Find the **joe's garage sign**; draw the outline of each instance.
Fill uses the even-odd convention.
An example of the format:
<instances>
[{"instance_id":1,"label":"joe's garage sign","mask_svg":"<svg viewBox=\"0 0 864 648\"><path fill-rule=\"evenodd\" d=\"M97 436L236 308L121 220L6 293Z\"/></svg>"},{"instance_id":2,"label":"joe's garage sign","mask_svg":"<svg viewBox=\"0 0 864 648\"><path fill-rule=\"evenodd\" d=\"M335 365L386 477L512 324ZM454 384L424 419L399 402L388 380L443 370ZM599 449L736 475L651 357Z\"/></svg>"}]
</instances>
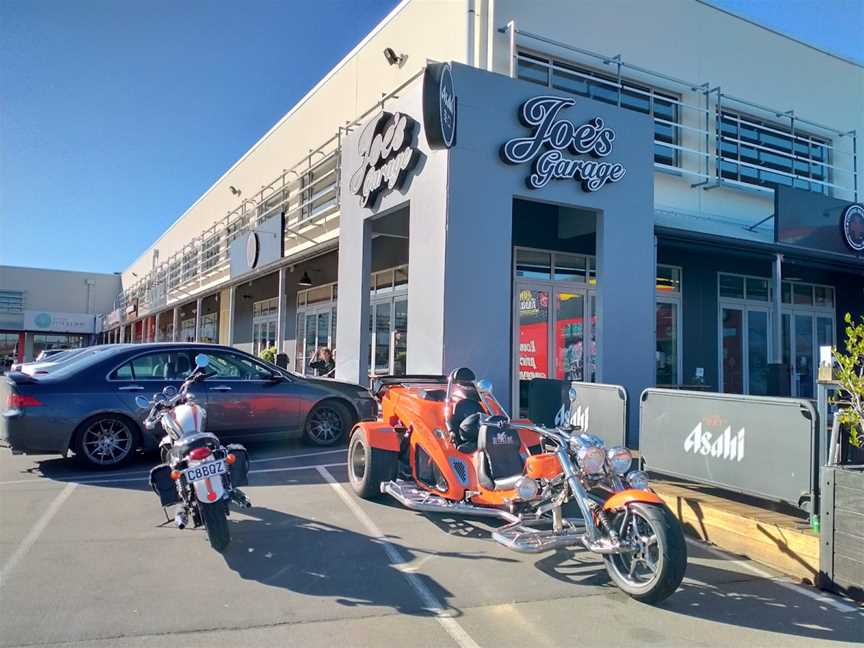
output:
<instances>
[{"instance_id":1,"label":"joe's garage sign","mask_svg":"<svg viewBox=\"0 0 864 648\"><path fill-rule=\"evenodd\" d=\"M349 185L350 191L359 197L361 206L371 208L375 206L379 196L383 193L402 188L410 171L416 165L420 152L412 145L416 123L411 117L402 113L383 111L366 124L358 140L358 151L361 157L360 165L352 175Z\"/></svg>"},{"instance_id":2,"label":"joe's garage sign","mask_svg":"<svg viewBox=\"0 0 864 648\"><path fill-rule=\"evenodd\" d=\"M519 117L521 124L533 132L528 136L510 139L500 148L500 155L504 162L514 165L532 163L532 171L525 181L528 187L535 190L544 187L552 180L566 179L580 181L583 190L591 192L599 190L606 184L620 181L627 173L622 163L605 160L612 152L616 135L613 129L605 125L603 119L596 117L586 123L578 125L562 117L562 112L577 102L572 98L549 96L537 96L524 102L520 108ZM571 155L590 157L573 159Z\"/></svg>"}]
</instances>

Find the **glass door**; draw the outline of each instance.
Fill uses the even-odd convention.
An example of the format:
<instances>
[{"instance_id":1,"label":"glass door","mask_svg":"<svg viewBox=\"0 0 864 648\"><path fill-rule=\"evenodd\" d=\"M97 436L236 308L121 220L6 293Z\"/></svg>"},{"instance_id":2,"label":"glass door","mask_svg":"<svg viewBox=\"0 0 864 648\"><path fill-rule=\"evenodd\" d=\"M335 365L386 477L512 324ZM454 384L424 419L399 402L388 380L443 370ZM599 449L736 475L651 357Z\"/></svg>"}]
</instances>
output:
<instances>
[{"instance_id":1,"label":"glass door","mask_svg":"<svg viewBox=\"0 0 864 648\"><path fill-rule=\"evenodd\" d=\"M657 386L666 385L670 386L679 384L678 370L679 362L678 353L679 337L679 303L674 301L662 301L658 299L656 303L656 382Z\"/></svg>"},{"instance_id":2,"label":"glass door","mask_svg":"<svg viewBox=\"0 0 864 648\"><path fill-rule=\"evenodd\" d=\"M721 307L721 368L722 392L727 393L744 394L744 311L739 308Z\"/></svg>"},{"instance_id":3,"label":"glass door","mask_svg":"<svg viewBox=\"0 0 864 648\"><path fill-rule=\"evenodd\" d=\"M407 371L407 298L395 299L394 306L394 321L393 342L392 346L393 350L393 369L392 373L395 375L405 375Z\"/></svg>"},{"instance_id":4,"label":"glass door","mask_svg":"<svg viewBox=\"0 0 864 648\"><path fill-rule=\"evenodd\" d=\"M597 374L596 329L596 295L582 286L565 286L519 281L517 285L514 319L515 325L514 337L518 348L514 350L515 397L514 410L527 417L528 396L530 381L536 378L551 378L570 381L594 381Z\"/></svg>"},{"instance_id":5,"label":"glass door","mask_svg":"<svg viewBox=\"0 0 864 648\"><path fill-rule=\"evenodd\" d=\"M747 354L746 358L747 370L747 393L753 395L768 395L768 362L770 327L770 315L768 309L758 309L748 308L747 313Z\"/></svg>"},{"instance_id":6,"label":"glass door","mask_svg":"<svg viewBox=\"0 0 864 648\"><path fill-rule=\"evenodd\" d=\"M814 339L813 316L809 314L794 314L793 352L794 364L792 368L793 372L793 383L794 395L800 398L814 398Z\"/></svg>"}]
</instances>

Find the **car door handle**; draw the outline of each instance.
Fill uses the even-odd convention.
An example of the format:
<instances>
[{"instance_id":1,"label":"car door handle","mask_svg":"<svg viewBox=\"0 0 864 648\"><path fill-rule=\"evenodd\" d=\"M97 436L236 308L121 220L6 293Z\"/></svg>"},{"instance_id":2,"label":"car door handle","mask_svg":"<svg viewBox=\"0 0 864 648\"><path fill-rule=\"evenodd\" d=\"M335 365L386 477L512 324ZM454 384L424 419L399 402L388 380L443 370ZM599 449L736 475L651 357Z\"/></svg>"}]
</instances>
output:
<instances>
[{"instance_id":1,"label":"car door handle","mask_svg":"<svg viewBox=\"0 0 864 648\"><path fill-rule=\"evenodd\" d=\"M118 391L144 391L144 387L139 385L130 385L128 386L122 386L118 388Z\"/></svg>"},{"instance_id":2,"label":"car door handle","mask_svg":"<svg viewBox=\"0 0 864 648\"><path fill-rule=\"evenodd\" d=\"M217 386L209 387L210 391L215 391L224 392L231 391L232 387L225 385L219 385Z\"/></svg>"}]
</instances>

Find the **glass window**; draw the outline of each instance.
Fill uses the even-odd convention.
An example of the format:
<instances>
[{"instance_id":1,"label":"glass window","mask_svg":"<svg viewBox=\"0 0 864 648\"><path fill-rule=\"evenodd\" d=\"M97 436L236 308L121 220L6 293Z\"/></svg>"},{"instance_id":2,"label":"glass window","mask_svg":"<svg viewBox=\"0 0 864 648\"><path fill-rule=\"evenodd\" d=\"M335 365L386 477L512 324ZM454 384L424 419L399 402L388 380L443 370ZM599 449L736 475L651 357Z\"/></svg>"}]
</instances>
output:
<instances>
[{"instance_id":1,"label":"glass window","mask_svg":"<svg viewBox=\"0 0 864 648\"><path fill-rule=\"evenodd\" d=\"M834 303L833 296L833 288L821 286L815 286L814 289L815 297L814 302L816 306L829 307L833 307Z\"/></svg>"},{"instance_id":2,"label":"glass window","mask_svg":"<svg viewBox=\"0 0 864 648\"><path fill-rule=\"evenodd\" d=\"M133 375L131 363L126 363L115 370L111 375L111 379L120 380L133 380Z\"/></svg>"},{"instance_id":3,"label":"glass window","mask_svg":"<svg viewBox=\"0 0 864 648\"><path fill-rule=\"evenodd\" d=\"M681 270L675 267L662 265L657 265L656 290L665 293L678 293L681 289Z\"/></svg>"},{"instance_id":4,"label":"glass window","mask_svg":"<svg viewBox=\"0 0 864 648\"><path fill-rule=\"evenodd\" d=\"M788 282L783 282L781 289L781 297L782 303L787 303L787 304L792 302L792 285Z\"/></svg>"},{"instance_id":5,"label":"glass window","mask_svg":"<svg viewBox=\"0 0 864 648\"><path fill-rule=\"evenodd\" d=\"M160 380L182 380L186 378L193 367L186 353L182 352L161 352L139 356L131 361L132 372L135 380L155 379Z\"/></svg>"},{"instance_id":6,"label":"glass window","mask_svg":"<svg viewBox=\"0 0 864 648\"><path fill-rule=\"evenodd\" d=\"M208 370L214 378L221 380L241 380L248 381L269 379L273 375L272 371L263 365L241 356L229 352L208 350L206 354L209 359Z\"/></svg>"},{"instance_id":7,"label":"glass window","mask_svg":"<svg viewBox=\"0 0 864 648\"><path fill-rule=\"evenodd\" d=\"M743 389L743 311L739 309L731 309L723 308L722 313L722 347L723 393L743 394Z\"/></svg>"},{"instance_id":8,"label":"glass window","mask_svg":"<svg viewBox=\"0 0 864 648\"><path fill-rule=\"evenodd\" d=\"M391 320L391 303L388 301L383 303L379 303L375 305L375 347L373 363L375 373L387 373L390 369L390 342Z\"/></svg>"},{"instance_id":9,"label":"glass window","mask_svg":"<svg viewBox=\"0 0 864 648\"><path fill-rule=\"evenodd\" d=\"M656 302L656 385L675 385L679 383L678 376L678 304L667 302Z\"/></svg>"},{"instance_id":10,"label":"glass window","mask_svg":"<svg viewBox=\"0 0 864 648\"><path fill-rule=\"evenodd\" d=\"M555 259L554 278L558 280L585 282L586 278L586 257L582 255L577 255L557 253L554 258Z\"/></svg>"},{"instance_id":11,"label":"glass window","mask_svg":"<svg viewBox=\"0 0 864 648\"><path fill-rule=\"evenodd\" d=\"M545 86L549 86L549 67L548 63L540 59L523 54L518 55L517 75L519 79L541 84Z\"/></svg>"},{"instance_id":12,"label":"glass window","mask_svg":"<svg viewBox=\"0 0 864 648\"><path fill-rule=\"evenodd\" d=\"M744 299L744 278L739 276L720 273L719 278L719 291L721 297Z\"/></svg>"},{"instance_id":13,"label":"glass window","mask_svg":"<svg viewBox=\"0 0 864 648\"><path fill-rule=\"evenodd\" d=\"M748 326L748 361L749 395L768 395L768 311L749 310L747 314Z\"/></svg>"},{"instance_id":14,"label":"glass window","mask_svg":"<svg viewBox=\"0 0 864 648\"><path fill-rule=\"evenodd\" d=\"M517 249L517 263L516 272L517 276L522 277L538 279L550 279L551 275L551 254L547 252L541 252Z\"/></svg>"},{"instance_id":15,"label":"glass window","mask_svg":"<svg viewBox=\"0 0 864 648\"><path fill-rule=\"evenodd\" d=\"M405 375L407 370L407 299L395 300L394 309L394 364L393 375Z\"/></svg>"},{"instance_id":16,"label":"glass window","mask_svg":"<svg viewBox=\"0 0 864 648\"><path fill-rule=\"evenodd\" d=\"M813 305L813 287L808 284L793 283L793 303L799 305Z\"/></svg>"},{"instance_id":17,"label":"glass window","mask_svg":"<svg viewBox=\"0 0 864 648\"><path fill-rule=\"evenodd\" d=\"M746 291L747 299L762 301L769 301L769 279L747 278L746 281Z\"/></svg>"}]
</instances>

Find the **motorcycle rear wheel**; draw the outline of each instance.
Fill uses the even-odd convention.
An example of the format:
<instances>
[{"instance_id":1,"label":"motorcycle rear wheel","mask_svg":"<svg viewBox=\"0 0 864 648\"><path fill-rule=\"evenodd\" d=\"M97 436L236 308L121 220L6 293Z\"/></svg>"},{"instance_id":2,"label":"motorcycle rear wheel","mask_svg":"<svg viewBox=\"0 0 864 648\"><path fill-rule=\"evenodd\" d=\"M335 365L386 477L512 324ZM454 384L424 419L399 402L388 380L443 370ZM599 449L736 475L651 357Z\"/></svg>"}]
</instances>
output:
<instances>
[{"instance_id":1,"label":"motorcycle rear wheel","mask_svg":"<svg viewBox=\"0 0 864 648\"><path fill-rule=\"evenodd\" d=\"M230 531L227 518L226 503L223 501L207 504L202 502L198 502L198 506L202 520L206 529L209 541L212 548L218 552L223 552L227 547L230 542Z\"/></svg>"},{"instance_id":2,"label":"motorcycle rear wheel","mask_svg":"<svg viewBox=\"0 0 864 648\"><path fill-rule=\"evenodd\" d=\"M621 512L613 518L612 526L621 533L621 540L634 542L640 549L635 553L603 555L608 575L618 587L634 599L650 604L657 604L675 592L683 579L687 564L687 548L680 523L666 506L651 504L635 503L629 505L626 511L627 517L625 529L620 530L626 512Z\"/></svg>"}]
</instances>

